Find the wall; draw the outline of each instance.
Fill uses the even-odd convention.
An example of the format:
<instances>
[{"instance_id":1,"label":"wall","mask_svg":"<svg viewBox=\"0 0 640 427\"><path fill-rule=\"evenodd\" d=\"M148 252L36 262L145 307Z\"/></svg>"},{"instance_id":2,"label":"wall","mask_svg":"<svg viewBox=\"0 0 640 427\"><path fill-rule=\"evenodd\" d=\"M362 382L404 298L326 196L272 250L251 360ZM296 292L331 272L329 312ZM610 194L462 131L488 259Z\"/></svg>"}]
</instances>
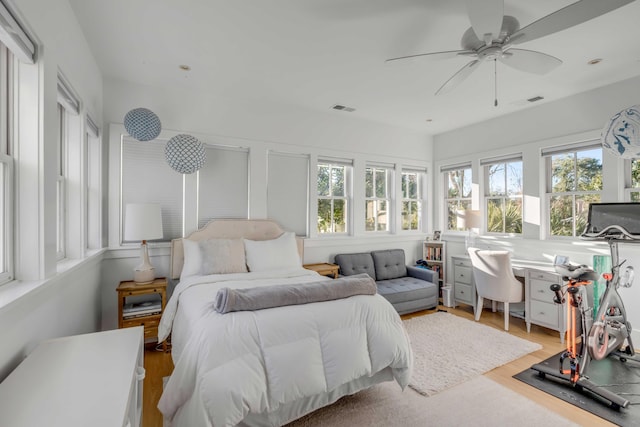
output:
<instances>
[{"instance_id":1,"label":"wall","mask_svg":"<svg viewBox=\"0 0 640 427\"><path fill-rule=\"evenodd\" d=\"M102 110L102 79L100 71L88 47L74 14L66 0L16 0L12 3L28 33L33 34L39 43L39 62L27 72L34 82L28 89L35 101L29 112L36 124L29 141L22 141L16 149L20 156L26 155L26 148L32 151L29 166L20 168L23 157L18 164L17 225L15 230L18 250L16 277L21 280L0 287L0 381L41 341L45 339L100 330L100 317L101 251L82 261L68 264L64 271L59 273L55 257L55 199L56 163L51 157L58 129L56 108L57 100L57 74L62 71L82 100L82 109L101 124Z\"/></svg>"},{"instance_id":2,"label":"wall","mask_svg":"<svg viewBox=\"0 0 640 427\"><path fill-rule=\"evenodd\" d=\"M464 161L472 160L473 180L476 189L480 179L479 159L522 152L523 156L524 172L525 219L522 237L510 237L482 236L476 240L476 246L494 249L505 248L511 250L515 258L542 261L552 261L555 254L568 255L572 262L593 265L593 255L610 253L608 247L602 243L589 242L579 239L561 240L544 238L544 211L545 207L544 166L541 161L540 150L545 147L599 138L602 127L613 114L627 107L640 103L640 77L628 80L534 107L515 113L439 135L434 137L434 170L438 170L441 165L454 164ZM603 202L624 201L623 175L624 161L605 150L603 157ZM637 334L636 343L640 341L640 283L637 279L634 287L621 290L625 300L630 322L635 325L634 338ZM627 259L627 264L640 268L640 249L636 245L625 243L620 246L620 260ZM445 233L442 239L451 241L448 247L448 255L465 253L464 233ZM435 207L435 224L440 224L444 214L444 205L438 202ZM439 177L433 181L442 195L444 184ZM452 277L450 262L447 277Z\"/></svg>"}]
</instances>

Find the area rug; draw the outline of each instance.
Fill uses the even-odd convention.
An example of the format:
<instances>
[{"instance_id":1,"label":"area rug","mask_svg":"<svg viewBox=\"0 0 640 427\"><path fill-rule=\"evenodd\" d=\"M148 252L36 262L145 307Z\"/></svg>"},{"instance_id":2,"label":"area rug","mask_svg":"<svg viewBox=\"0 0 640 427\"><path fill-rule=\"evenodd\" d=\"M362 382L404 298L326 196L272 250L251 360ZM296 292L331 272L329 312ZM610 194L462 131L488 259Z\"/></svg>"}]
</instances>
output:
<instances>
[{"instance_id":1,"label":"area rug","mask_svg":"<svg viewBox=\"0 0 640 427\"><path fill-rule=\"evenodd\" d=\"M399 386L394 382L383 383L350 396L344 397L332 405L320 409L287 425L287 427L341 427L345 426L392 427L421 426L476 426L480 427L511 426L525 427L554 426L578 426L572 422L515 392L483 376L480 376L431 397L424 397L410 390L401 391Z\"/></svg>"},{"instance_id":2,"label":"area rug","mask_svg":"<svg viewBox=\"0 0 640 427\"><path fill-rule=\"evenodd\" d=\"M444 312L438 312L433 314L409 319L403 322L410 338L414 356L414 367L410 387L426 396L430 396L517 359L527 354L542 348L539 344L528 341L491 327Z\"/></svg>"},{"instance_id":3,"label":"area rug","mask_svg":"<svg viewBox=\"0 0 640 427\"><path fill-rule=\"evenodd\" d=\"M591 361L587 369L586 373L591 381L609 390L619 394L631 402L628 408L614 409L609 406L607 401L600 401L598 397L590 394L587 390L580 391L561 380L556 380L552 376L540 377L537 371L529 368L513 377L573 405L598 416L619 426L640 426L640 362L629 360L622 362L615 356L611 356L599 361ZM540 363L555 369L559 369L560 352Z\"/></svg>"}]
</instances>

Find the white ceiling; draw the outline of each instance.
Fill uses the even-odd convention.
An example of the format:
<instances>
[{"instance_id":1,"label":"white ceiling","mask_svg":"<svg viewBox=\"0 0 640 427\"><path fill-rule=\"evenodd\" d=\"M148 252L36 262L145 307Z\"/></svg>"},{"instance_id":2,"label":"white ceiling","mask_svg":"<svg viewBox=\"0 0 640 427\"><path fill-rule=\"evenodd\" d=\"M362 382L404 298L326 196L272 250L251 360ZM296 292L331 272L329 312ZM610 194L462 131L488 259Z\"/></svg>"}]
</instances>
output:
<instances>
[{"instance_id":1,"label":"white ceiling","mask_svg":"<svg viewBox=\"0 0 640 427\"><path fill-rule=\"evenodd\" d=\"M269 101L334 114L348 114L365 119L436 134L640 75L640 2L635 2L575 27L517 46L524 49L537 50L562 59L563 65L544 76L521 72L498 63L498 107L494 107L494 64L486 63L452 92L435 97L434 92L470 59L464 57L437 61L411 61L407 64L384 64L388 58L427 52L460 49L460 37L470 25L463 0L69 0L105 77L162 87L181 85L195 88L214 97ZM504 13L517 17L522 27L573 2L569 0L505 0ZM329 110L335 103L357 108L351 113ZM532 105L524 100L539 95L546 98ZM601 64L590 66L586 61L602 57ZM188 64L192 70L187 72L179 69L179 64Z\"/></svg>"}]
</instances>

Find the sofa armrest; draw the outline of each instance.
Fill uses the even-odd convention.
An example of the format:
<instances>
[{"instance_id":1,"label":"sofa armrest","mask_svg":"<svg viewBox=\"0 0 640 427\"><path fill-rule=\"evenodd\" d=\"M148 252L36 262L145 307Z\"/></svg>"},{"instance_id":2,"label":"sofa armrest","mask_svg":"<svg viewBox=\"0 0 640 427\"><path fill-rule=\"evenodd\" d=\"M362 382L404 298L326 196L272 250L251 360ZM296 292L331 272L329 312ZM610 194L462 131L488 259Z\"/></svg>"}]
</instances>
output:
<instances>
[{"instance_id":1,"label":"sofa armrest","mask_svg":"<svg viewBox=\"0 0 640 427\"><path fill-rule=\"evenodd\" d=\"M407 274L412 277L427 281L432 283L437 284L437 273L432 270L421 268L411 266L407 266Z\"/></svg>"}]
</instances>

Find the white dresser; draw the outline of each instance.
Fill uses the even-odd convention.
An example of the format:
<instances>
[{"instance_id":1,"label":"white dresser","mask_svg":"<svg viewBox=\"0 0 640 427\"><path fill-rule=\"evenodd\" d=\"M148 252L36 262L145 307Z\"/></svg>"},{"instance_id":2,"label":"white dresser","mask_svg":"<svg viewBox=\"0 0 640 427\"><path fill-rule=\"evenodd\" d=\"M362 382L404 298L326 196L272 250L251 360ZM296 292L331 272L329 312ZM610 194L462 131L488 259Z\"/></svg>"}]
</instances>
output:
<instances>
[{"instance_id":1,"label":"white dresser","mask_svg":"<svg viewBox=\"0 0 640 427\"><path fill-rule=\"evenodd\" d=\"M143 356L143 327L136 327L61 338L42 342L33 351L0 385L0 426L15 427L33 427L37 426L58 427L136 427L140 425L142 406L142 381L144 377Z\"/></svg>"},{"instance_id":2,"label":"white dresser","mask_svg":"<svg viewBox=\"0 0 640 427\"><path fill-rule=\"evenodd\" d=\"M471 260L465 256L452 256L453 270L453 276L454 296L456 305L459 303L470 305L474 308L474 314L477 300L475 285L473 280Z\"/></svg>"}]
</instances>

